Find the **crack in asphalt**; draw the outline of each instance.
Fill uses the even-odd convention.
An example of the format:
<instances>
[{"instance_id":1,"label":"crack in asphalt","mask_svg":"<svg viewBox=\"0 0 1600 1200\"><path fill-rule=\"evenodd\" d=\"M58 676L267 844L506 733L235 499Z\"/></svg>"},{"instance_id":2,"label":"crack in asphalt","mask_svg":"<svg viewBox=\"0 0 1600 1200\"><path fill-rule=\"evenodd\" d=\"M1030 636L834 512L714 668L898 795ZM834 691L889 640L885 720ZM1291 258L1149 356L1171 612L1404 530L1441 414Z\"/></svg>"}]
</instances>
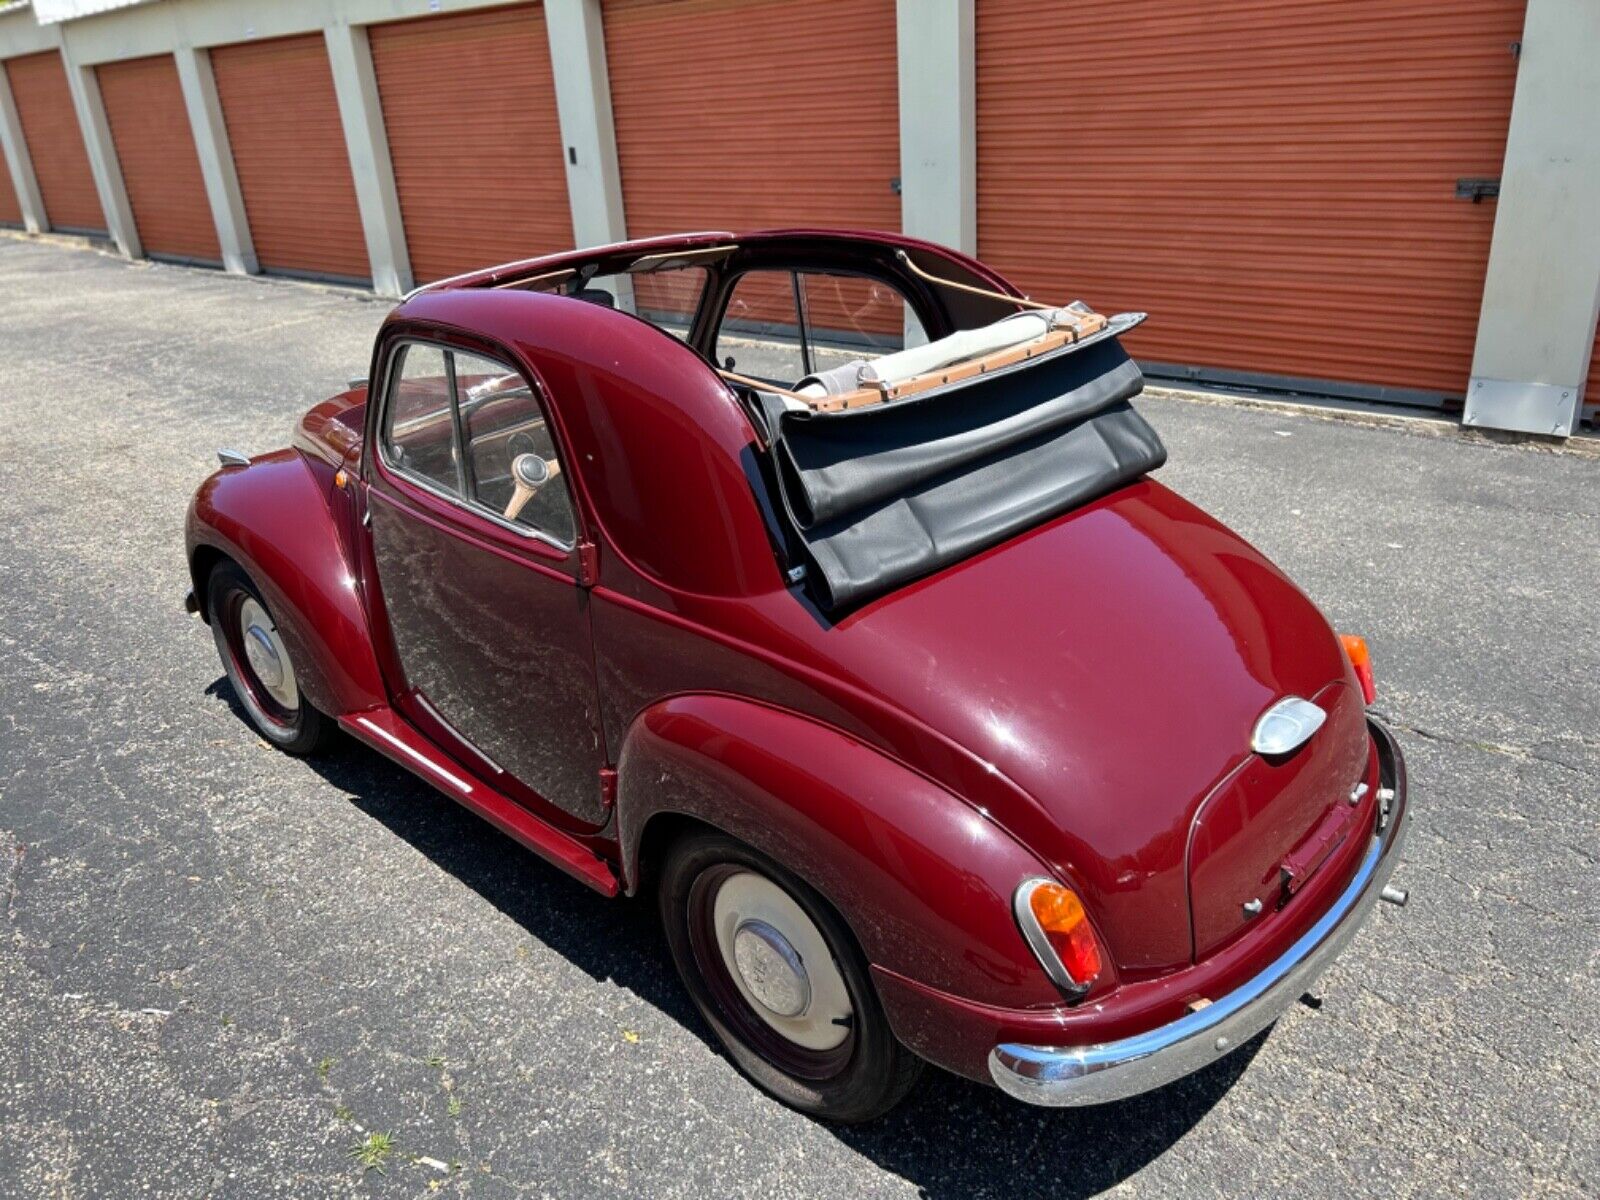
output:
<instances>
[{"instance_id":1,"label":"crack in asphalt","mask_svg":"<svg viewBox=\"0 0 1600 1200\"><path fill-rule=\"evenodd\" d=\"M1372 711L1392 728L1431 741L1525 762L1532 761L1556 767L1589 778L1600 778L1600 768L1593 769L1577 766L1533 747L1506 744L1459 736L1408 722L1374 707ZM1600 742L1574 734L1565 738L1588 750L1600 750Z\"/></svg>"}]
</instances>

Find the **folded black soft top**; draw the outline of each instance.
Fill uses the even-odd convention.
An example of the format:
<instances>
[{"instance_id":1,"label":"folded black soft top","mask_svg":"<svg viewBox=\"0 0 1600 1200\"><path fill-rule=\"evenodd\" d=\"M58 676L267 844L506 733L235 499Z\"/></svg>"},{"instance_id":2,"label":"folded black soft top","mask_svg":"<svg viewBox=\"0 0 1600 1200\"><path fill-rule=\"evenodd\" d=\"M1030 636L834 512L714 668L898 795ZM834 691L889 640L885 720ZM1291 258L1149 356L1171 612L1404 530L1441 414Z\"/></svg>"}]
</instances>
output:
<instances>
[{"instance_id":1,"label":"folded black soft top","mask_svg":"<svg viewBox=\"0 0 1600 1200\"><path fill-rule=\"evenodd\" d=\"M1103 334L914 398L834 412L790 410L777 396L759 396L784 522L808 559L807 584L822 610L833 614L955 563L1045 520L1125 485L1164 463L1167 454L1155 431L1128 403L1143 387L1142 373L1115 338L1137 318L1114 318Z\"/></svg>"}]
</instances>

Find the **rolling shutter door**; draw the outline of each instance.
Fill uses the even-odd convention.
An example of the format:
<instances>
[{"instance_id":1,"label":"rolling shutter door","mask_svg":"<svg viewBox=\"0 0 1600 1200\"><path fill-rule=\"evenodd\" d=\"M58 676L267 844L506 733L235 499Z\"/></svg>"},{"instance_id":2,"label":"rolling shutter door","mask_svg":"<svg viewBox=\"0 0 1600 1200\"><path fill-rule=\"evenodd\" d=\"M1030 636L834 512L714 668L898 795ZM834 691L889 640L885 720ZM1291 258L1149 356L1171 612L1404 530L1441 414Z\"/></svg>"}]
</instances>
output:
<instances>
[{"instance_id":1,"label":"rolling shutter door","mask_svg":"<svg viewBox=\"0 0 1600 1200\"><path fill-rule=\"evenodd\" d=\"M0 226L9 226L20 227L24 224L20 206L9 168L3 156L0 156Z\"/></svg>"},{"instance_id":2,"label":"rolling shutter door","mask_svg":"<svg viewBox=\"0 0 1600 1200\"><path fill-rule=\"evenodd\" d=\"M58 52L50 51L6 60L5 65L50 228L61 231L105 235L106 221L94 182L63 64Z\"/></svg>"},{"instance_id":3,"label":"rolling shutter door","mask_svg":"<svg viewBox=\"0 0 1600 1200\"><path fill-rule=\"evenodd\" d=\"M214 48L211 59L256 255L264 270L367 281L371 273L324 37L314 34Z\"/></svg>"},{"instance_id":4,"label":"rolling shutter door","mask_svg":"<svg viewBox=\"0 0 1600 1200\"><path fill-rule=\"evenodd\" d=\"M484 266L571 248L573 237L548 41L542 7L519 6L370 27L369 37L413 274L418 284Z\"/></svg>"},{"instance_id":5,"label":"rolling shutter door","mask_svg":"<svg viewBox=\"0 0 1600 1200\"><path fill-rule=\"evenodd\" d=\"M1148 310L1152 319L1127 341L1142 360L1202 368L1220 378L1237 373L1350 384L1373 396L1389 388L1460 397L1468 380L1495 206L1455 199L1456 179L1500 175L1516 72L1511 46L1521 35L1524 0L1387 0L1321 0L1263 5L1257 0L1157 0L1137 5L1077 6L1058 15L1024 0L982 0L977 9L979 253L1036 297L1064 301L1080 296L1103 311Z\"/></svg>"},{"instance_id":6,"label":"rolling shutter door","mask_svg":"<svg viewBox=\"0 0 1600 1200\"><path fill-rule=\"evenodd\" d=\"M895 0L603 0L604 27L628 235L635 237L712 228L741 231L796 225L898 230L901 204L891 185L900 172Z\"/></svg>"},{"instance_id":7,"label":"rolling shutter door","mask_svg":"<svg viewBox=\"0 0 1600 1200\"><path fill-rule=\"evenodd\" d=\"M220 249L174 59L164 55L99 65L96 72L118 160L143 249L150 256L219 262Z\"/></svg>"}]
</instances>

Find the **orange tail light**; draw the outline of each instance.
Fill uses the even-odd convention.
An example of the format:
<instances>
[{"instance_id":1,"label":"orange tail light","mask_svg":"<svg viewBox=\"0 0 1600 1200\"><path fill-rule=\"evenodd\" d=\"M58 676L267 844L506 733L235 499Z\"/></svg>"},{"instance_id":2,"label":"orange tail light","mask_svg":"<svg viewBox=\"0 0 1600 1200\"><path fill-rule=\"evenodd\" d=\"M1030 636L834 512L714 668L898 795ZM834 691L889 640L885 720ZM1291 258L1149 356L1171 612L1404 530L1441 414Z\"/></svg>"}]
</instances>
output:
<instances>
[{"instance_id":1,"label":"orange tail light","mask_svg":"<svg viewBox=\"0 0 1600 1200\"><path fill-rule=\"evenodd\" d=\"M1361 685L1364 701L1368 706L1374 702L1376 694L1375 683L1368 646L1364 638L1359 635L1340 635L1340 641Z\"/></svg>"},{"instance_id":2,"label":"orange tail light","mask_svg":"<svg viewBox=\"0 0 1600 1200\"><path fill-rule=\"evenodd\" d=\"M1080 899L1070 888L1051 880L1036 878L1025 881L1018 889L1015 906L1017 918L1026 938L1048 974L1063 989L1074 994L1083 994L1100 975L1102 968L1101 952L1091 924Z\"/></svg>"}]
</instances>

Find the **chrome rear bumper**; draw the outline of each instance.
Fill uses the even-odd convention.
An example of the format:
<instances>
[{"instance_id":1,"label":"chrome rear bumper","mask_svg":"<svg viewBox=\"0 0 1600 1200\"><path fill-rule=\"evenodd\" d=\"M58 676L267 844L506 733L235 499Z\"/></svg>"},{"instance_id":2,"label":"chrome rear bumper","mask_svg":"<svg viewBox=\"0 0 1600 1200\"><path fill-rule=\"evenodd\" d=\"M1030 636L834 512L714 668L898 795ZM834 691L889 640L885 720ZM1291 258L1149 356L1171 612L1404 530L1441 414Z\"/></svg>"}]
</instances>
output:
<instances>
[{"instance_id":1,"label":"chrome rear bumper","mask_svg":"<svg viewBox=\"0 0 1600 1200\"><path fill-rule=\"evenodd\" d=\"M1379 751L1381 783L1389 796L1370 846L1350 883L1322 917L1274 962L1240 987L1208 1005L1162 1027L1117 1041L1090 1046L1054 1047L1008 1043L997 1046L989 1055L989 1070L998 1087L1022 1101L1046 1106L1080 1106L1104 1103L1152 1090L1193 1072L1226 1055L1276 1020L1309 986L1353 936L1384 891L1406 830L1406 784L1403 760L1390 732L1375 720L1368 719Z\"/></svg>"}]
</instances>

